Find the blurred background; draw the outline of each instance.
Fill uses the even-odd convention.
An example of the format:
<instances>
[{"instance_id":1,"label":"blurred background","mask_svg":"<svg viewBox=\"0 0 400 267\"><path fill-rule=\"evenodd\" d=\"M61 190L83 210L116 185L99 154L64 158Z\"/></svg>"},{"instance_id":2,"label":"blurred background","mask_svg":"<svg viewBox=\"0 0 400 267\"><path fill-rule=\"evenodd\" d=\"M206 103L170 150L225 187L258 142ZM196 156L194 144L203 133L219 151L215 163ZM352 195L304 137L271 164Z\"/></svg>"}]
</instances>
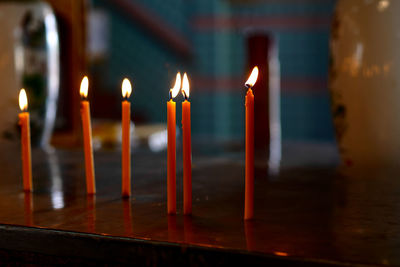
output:
<instances>
[{"instance_id":1,"label":"blurred background","mask_svg":"<svg viewBox=\"0 0 400 267\"><path fill-rule=\"evenodd\" d=\"M252 31L258 31L274 41L277 47L281 72L281 116L282 136L284 140L305 140L332 141L334 136L330 109L329 94L327 86L330 27L335 1L331 0L204 0L173 0L169 1L151 0L142 1L122 0L96 0L91 2L89 14L88 52L89 58L89 73L98 97L121 99L118 91L123 76L130 77L134 84L133 105L133 119L139 123L164 122L166 117L165 103L168 91L172 85L177 71L187 71L191 77L192 127L193 135L206 138L228 140L242 140L244 136L244 101L245 89L243 85L249 73L249 41ZM113 115L118 117L119 103L115 100L114 115L110 113L111 108L103 109L97 108L94 114L100 117ZM97 102L102 106L106 105L101 101Z\"/></svg>"},{"instance_id":2,"label":"blurred background","mask_svg":"<svg viewBox=\"0 0 400 267\"><path fill-rule=\"evenodd\" d=\"M136 126L155 125L162 130L166 119L166 102L177 71L187 72L191 83L192 123L192 139L214 142L227 142L243 144L244 134L244 98L246 91L244 84L252 67L256 64L260 66L261 76L254 90L256 99L256 127L263 138L268 139L270 130L275 128L275 137L284 141L334 142L334 133L330 107L330 97L328 89L329 38L332 18L335 4L334 0L157 0L49 0L44 2L34 1L1 1L0 20L5 21L14 14L5 8L15 5L33 5L43 3L53 11L57 25L56 29L59 40L60 75L53 143L57 145L79 143L81 132L79 109L79 85L83 76L88 75L90 80L89 97L95 127L119 123L121 114L121 81L126 76L133 83L132 106L132 118ZM26 79L16 79L1 83L3 88L15 87L16 97L19 89L18 84L27 87ZM177 97L177 122L180 127L180 104L182 96ZM15 42L15 28L9 36L4 35L5 42ZM14 27L21 27L22 22L16 22ZM26 42L22 46L33 50ZM29 19L25 17L25 24L29 26ZM11 136L3 131L3 136Z\"/></svg>"}]
</instances>

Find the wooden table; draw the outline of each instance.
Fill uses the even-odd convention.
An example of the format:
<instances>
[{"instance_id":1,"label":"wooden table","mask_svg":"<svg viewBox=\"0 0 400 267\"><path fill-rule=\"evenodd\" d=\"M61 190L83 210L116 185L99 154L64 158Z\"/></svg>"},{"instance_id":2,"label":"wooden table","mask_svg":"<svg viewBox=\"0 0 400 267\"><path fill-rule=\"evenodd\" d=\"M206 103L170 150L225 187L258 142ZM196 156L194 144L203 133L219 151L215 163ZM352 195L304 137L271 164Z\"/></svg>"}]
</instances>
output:
<instances>
[{"instance_id":1,"label":"wooden table","mask_svg":"<svg viewBox=\"0 0 400 267\"><path fill-rule=\"evenodd\" d=\"M63 263L93 265L99 264L182 265L206 266L211 265L268 265L275 266L293 264L306 266L359 264L372 265L400 265L400 179L396 170L341 170L337 168L337 155L333 146L293 144L285 146L283 162L280 173L272 176L264 165L256 169L255 203L255 219L250 222L243 222L244 176L243 153L239 150L193 146L193 217L182 216L182 167L178 166L177 176L178 186L178 215L166 216L166 153L153 153L145 149L136 149L132 158L133 198L129 200L121 199L120 151L103 151L95 153L97 197L87 197L85 193L84 161L82 152L78 150L43 152L36 149L33 153L34 194L22 193L19 147L12 145L1 145L0 212L0 263L11 263L58 264Z\"/></svg>"}]
</instances>

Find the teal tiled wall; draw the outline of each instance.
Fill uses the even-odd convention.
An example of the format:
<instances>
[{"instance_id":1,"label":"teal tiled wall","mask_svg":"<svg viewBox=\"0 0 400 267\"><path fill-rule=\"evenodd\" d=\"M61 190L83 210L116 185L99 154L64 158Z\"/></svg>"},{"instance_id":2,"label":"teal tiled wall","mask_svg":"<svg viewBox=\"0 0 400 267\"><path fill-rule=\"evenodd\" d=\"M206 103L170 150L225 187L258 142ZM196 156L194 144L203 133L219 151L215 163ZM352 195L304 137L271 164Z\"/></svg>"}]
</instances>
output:
<instances>
[{"instance_id":1,"label":"teal tiled wall","mask_svg":"<svg viewBox=\"0 0 400 267\"><path fill-rule=\"evenodd\" d=\"M333 133L332 119L329 111L330 99L328 95L316 93L310 93L306 95L302 94L291 94L283 94L281 103L282 115L282 121L286 121L291 123L282 123L282 132L285 133L285 139L296 140L305 140L326 141L329 137L329 141L332 137ZM306 121L309 123L304 123Z\"/></svg>"},{"instance_id":2,"label":"teal tiled wall","mask_svg":"<svg viewBox=\"0 0 400 267\"><path fill-rule=\"evenodd\" d=\"M150 122L165 122L165 101L177 70L187 71L194 80L191 96L192 104L192 122L193 134L207 138L241 140L244 135L243 127L244 119L244 93L243 83L246 78L247 58L245 34L247 26L236 22L231 25L218 24L221 19L230 19L234 21L255 17L263 19L275 18L288 21L292 18L323 20L322 26L283 27L264 24L255 27L267 30L278 42L282 81L281 116L283 138L293 140L333 140L333 130L330 112L329 94L326 83L328 70L329 19L334 9L335 0L313 1L270 1L187 0L150 0L130 1L138 3L179 32L193 45L193 58L189 61L183 60L143 29L124 16L106 0L95 0L95 6L108 9L111 19L111 46L108 64L107 79L110 88L115 88L124 76L130 77L134 84L134 108Z\"/></svg>"}]
</instances>

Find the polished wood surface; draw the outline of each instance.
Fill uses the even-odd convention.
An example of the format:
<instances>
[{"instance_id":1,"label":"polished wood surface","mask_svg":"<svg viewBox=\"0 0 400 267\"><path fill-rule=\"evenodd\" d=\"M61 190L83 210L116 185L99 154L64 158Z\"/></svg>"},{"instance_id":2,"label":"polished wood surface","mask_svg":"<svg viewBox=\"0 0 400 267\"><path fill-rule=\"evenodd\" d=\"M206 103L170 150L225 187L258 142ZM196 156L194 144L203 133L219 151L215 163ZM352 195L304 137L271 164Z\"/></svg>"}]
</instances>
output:
<instances>
[{"instance_id":1,"label":"polished wood surface","mask_svg":"<svg viewBox=\"0 0 400 267\"><path fill-rule=\"evenodd\" d=\"M145 149L135 149L132 157L133 185L132 198L127 200L121 199L121 164L119 151L103 151L95 153L95 162L97 177L97 196L88 198L85 191L84 156L81 150L33 151L33 181L35 191L31 194L23 194L18 145L3 145L1 154L0 205L0 254L13 259L14 254L29 255L36 253L43 258L58 263L53 257L65 257L61 262L74 263L80 259L93 262L114 263L138 262L143 265L165 264L180 265L192 264L205 265L238 263L271 264L277 265L291 263L307 266L331 264L336 265L349 264L400 265L400 181L398 171L385 169L364 171L338 169L336 151L332 146L298 145L285 146L283 166L278 174L273 174L263 167L255 168L255 210L254 221L243 222L244 175L244 153L193 145L193 216L182 216L182 172L181 159L178 153L177 182L177 216L167 216L166 205L166 153L153 153Z\"/></svg>"}]
</instances>

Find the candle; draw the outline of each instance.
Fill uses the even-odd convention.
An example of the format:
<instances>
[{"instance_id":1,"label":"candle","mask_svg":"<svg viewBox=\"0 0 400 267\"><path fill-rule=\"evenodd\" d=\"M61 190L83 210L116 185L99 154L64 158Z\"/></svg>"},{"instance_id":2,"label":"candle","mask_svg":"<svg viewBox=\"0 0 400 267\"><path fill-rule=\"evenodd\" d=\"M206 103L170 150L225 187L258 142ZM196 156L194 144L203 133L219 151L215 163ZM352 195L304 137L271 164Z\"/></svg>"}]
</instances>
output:
<instances>
[{"instance_id":1,"label":"candle","mask_svg":"<svg viewBox=\"0 0 400 267\"><path fill-rule=\"evenodd\" d=\"M80 110L82 122L83 135L84 149L85 162L86 178L86 184L87 194L96 194L95 184L95 180L94 165L93 157L92 134L91 122L90 113L90 107L89 102L87 99L89 83L88 78L85 76L82 80L80 87L81 103Z\"/></svg>"},{"instance_id":2,"label":"candle","mask_svg":"<svg viewBox=\"0 0 400 267\"><path fill-rule=\"evenodd\" d=\"M183 184L184 214L189 216L192 212L192 183L191 162L192 158L191 151L191 127L190 102L188 101L189 95L189 82L186 72L183 77L182 86L182 93L185 99L185 100L182 104L182 120L183 142Z\"/></svg>"},{"instance_id":3,"label":"candle","mask_svg":"<svg viewBox=\"0 0 400 267\"><path fill-rule=\"evenodd\" d=\"M167 125L168 137L167 160L168 160L167 165L167 214L176 214L176 104L173 100L179 92L181 85L181 76L178 72L176 79L174 87L169 91L169 95L170 99L167 103Z\"/></svg>"},{"instance_id":4,"label":"candle","mask_svg":"<svg viewBox=\"0 0 400 267\"><path fill-rule=\"evenodd\" d=\"M127 78L125 78L122 83L122 95L124 99L122 102L122 197L129 197L131 194L131 160L130 149L131 151L130 144L130 123L131 121L130 116L130 112L131 106L128 100L132 92L132 88L131 84Z\"/></svg>"},{"instance_id":5,"label":"candle","mask_svg":"<svg viewBox=\"0 0 400 267\"><path fill-rule=\"evenodd\" d=\"M245 99L246 118L245 141L245 203L244 220L253 219L254 209L254 97L252 89L257 79L258 75L258 67L254 67L250 76L246 82L245 85L248 89Z\"/></svg>"},{"instance_id":6,"label":"candle","mask_svg":"<svg viewBox=\"0 0 400 267\"><path fill-rule=\"evenodd\" d=\"M21 111L19 115L19 124L21 127L21 143L22 155L23 187L24 191L28 192L32 192L32 176L31 155L31 151L30 128L30 124L29 113L27 112L28 102L26 93L24 89L21 89L19 95L19 104Z\"/></svg>"}]
</instances>

